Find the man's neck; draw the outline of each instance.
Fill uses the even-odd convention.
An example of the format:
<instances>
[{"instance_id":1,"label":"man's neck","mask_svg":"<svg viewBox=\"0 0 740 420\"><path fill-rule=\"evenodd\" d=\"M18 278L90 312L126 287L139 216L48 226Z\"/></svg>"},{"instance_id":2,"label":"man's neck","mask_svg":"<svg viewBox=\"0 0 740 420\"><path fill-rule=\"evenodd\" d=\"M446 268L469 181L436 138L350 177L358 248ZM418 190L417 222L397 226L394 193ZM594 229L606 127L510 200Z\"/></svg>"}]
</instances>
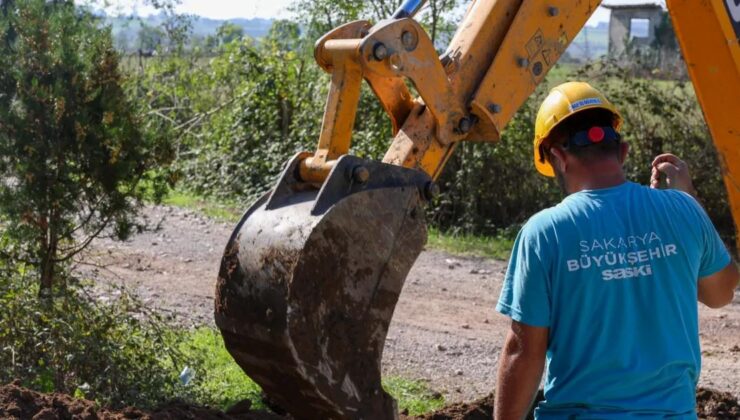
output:
<instances>
[{"instance_id":1,"label":"man's neck","mask_svg":"<svg viewBox=\"0 0 740 420\"><path fill-rule=\"evenodd\" d=\"M567 191L570 194L585 190L592 190L609 188L617 186L626 182L626 178L620 167L619 170L615 171L601 172L602 173L594 172L586 173L581 176L568 177L567 184Z\"/></svg>"}]
</instances>

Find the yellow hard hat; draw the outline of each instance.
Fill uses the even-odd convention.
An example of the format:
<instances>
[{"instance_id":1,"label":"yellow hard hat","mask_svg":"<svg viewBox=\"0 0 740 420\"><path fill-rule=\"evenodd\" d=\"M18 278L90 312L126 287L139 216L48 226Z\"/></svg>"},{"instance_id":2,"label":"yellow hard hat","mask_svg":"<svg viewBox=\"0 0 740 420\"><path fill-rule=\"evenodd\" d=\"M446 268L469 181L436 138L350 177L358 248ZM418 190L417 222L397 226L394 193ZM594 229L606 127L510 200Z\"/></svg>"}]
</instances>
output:
<instances>
[{"instance_id":1,"label":"yellow hard hat","mask_svg":"<svg viewBox=\"0 0 740 420\"><path fill-rule=\"evenodd\" d=\"M599 108L610 111L614 115L613 128L619 133L623 121L621 116L614 105L610 103L602 93L585 82L567 82L552 89L540 107L536 118L534 144L534 160L535 166L539 173L549 177L554 177L554 170L548 161L540 152L540 146L548 137L554 128L567 118L584 110Z\"/></svg>"}]
</instances>

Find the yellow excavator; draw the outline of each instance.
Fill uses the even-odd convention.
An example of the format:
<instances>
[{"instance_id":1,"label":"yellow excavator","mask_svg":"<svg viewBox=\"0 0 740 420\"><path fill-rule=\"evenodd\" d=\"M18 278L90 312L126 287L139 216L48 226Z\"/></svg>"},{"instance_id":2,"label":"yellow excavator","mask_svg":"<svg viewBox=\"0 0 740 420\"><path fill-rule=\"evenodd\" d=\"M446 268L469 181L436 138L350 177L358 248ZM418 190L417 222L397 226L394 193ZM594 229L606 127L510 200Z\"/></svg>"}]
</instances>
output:
<instances>
[{"instance_id":1,"label":"yellow excavator","mask_svg":"<svg viewBox=\"0 0 740 420\"><path fill-rule=\"evenodd\" d=\"M425 203L438 193L434 182L460 141L496 142L507 123L550 70L599 5L599 0L476 0L471 3L446 52L440 57L428 35L413 18L425 1L406 0L391 17L373 25L365 20L348 23L327 33L316 43L315 56L318 65L332 76L317 150L298 154L290 160L275 187L246 212L230 238L222 260L217 285L215 318L231 355L277 404L299 419L337 418L382 419L398 417L395 401L382 389L380 364L387 330L406 276L426 241ZM735 222L740 223L740 5L737 0L667 0L667 4L690 75L719 155ZM394 137L382 162L348 155L362 81L367 82L392 121Z\"/></svg>"}]
</instances>

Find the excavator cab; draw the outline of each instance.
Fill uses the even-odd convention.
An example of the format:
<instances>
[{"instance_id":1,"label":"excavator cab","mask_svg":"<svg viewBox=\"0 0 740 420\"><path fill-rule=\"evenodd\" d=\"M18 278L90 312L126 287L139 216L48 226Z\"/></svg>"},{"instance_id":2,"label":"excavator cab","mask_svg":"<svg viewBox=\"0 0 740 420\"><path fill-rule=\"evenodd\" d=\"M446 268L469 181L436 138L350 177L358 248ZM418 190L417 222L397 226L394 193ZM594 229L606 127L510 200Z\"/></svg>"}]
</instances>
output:
<instances>
[{"instance_id":1,"label":"excavator cab","mask_svg":"<svg viewBox=\"0 0 740 420\"><path fill-rule=\"evenodd\" d=\"M324 418L381 419L398 417L394 400L382 389L380 364L386 335L404 280L426 241L425 205L436 193L435 180L460 141L496 142L508 121L546 75L599 4L597 0L474 0L445 53L440 57L427 33L413 18L425 1L408 0L388 19L372 25L365 21L350 22L329 32L316 43L315 55L318 65L331 75L331 84L316 152L297 153L287 164L276 186L248 209L230 237L223 256L217 281L215 319L230 353L247 374L276 402L296 418ZM668 2L693 76L702 72L700 98L712 96L712 103L726 105L710 112L702 99L718 149L729 160L729 175L740 173L735 122L739 114L737 98L728 97L740 91L740 52L731 22L710 25L728 17L721 0L702 2L672 0ZM395 134L382 163L348 155L362 81L368 83L390 118ZM727 40L716 58L707 57L700 43L687 42L681 27L700 24L702 35L718 44ZM740 208L740 195L736 187L730 193L733 209Z\"/></svg>"}]
</instances>

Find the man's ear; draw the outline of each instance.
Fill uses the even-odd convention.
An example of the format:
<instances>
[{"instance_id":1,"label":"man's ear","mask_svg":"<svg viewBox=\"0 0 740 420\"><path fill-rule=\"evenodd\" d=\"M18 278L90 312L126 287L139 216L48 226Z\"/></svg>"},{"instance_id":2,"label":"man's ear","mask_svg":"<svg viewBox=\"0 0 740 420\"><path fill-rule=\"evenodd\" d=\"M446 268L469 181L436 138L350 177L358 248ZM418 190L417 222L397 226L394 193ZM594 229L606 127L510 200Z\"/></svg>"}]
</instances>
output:
<instances>
[{"instance_id":1,"label":"man's ear","mask_svg":"<svg viewBox=\"0 0 740 420\"><path fill-rule=\"evenodd\" d=\"M553 167L557 167L561 173L565 173L567 168L567 155L563 149L558 145L554 145L549 149L550 157L550 162Z\"/></svg>"},{"instance_id":2,"label":"man's ear","mask_svg":"<svg viewBox=\"0 0 740 420\"><path fill-rule=\"evenodd\" d=\"M622 142L621 144L620 142L619 157L620 163L623 164L625 162L629 152L629 144Z\"/></svg>"}]
</instances>

